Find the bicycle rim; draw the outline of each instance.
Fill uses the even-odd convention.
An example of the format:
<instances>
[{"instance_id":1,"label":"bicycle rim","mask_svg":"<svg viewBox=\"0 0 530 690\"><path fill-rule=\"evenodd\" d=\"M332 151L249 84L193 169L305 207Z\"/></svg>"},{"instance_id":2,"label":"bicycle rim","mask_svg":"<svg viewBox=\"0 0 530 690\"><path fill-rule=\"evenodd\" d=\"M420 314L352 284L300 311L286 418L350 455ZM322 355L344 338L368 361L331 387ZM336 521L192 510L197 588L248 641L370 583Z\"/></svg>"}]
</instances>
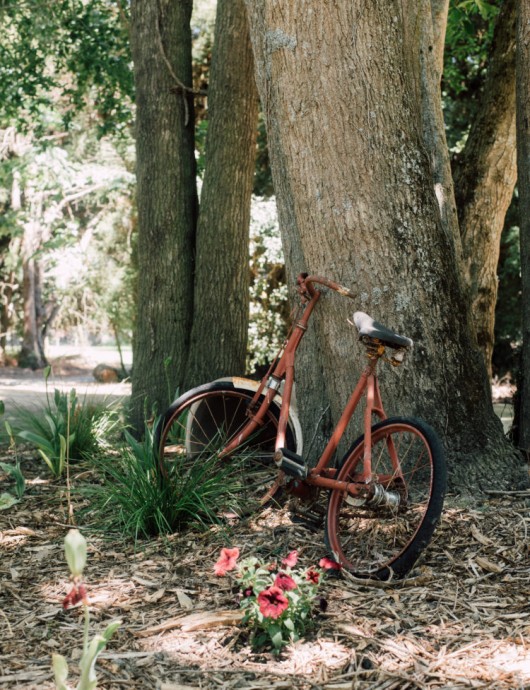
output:
<instances>
[{"instance_id":1,"label":"bicycle rim","mask_svg":"<svg viewBox=\"0 0 530 690\"><path fill-rule=\"evenodd\" d=\"M219 453L240 433L249 420L247 412L252 396L244 391L213 384L208 390L194 394L193 391L178 405L167 413L158 443L159 461L163 477L176 470L182 472L199 462L215 462L226 470L222 480L230 484L231 489L228 493L234 499L232 507L238 512L246 512L271 500L277 493L284 475L279 473L273 459L278 422L277 410L273 407L269 408L262 425L250 438L232 452L228 457L218 458ZM294 438L288 428L287 438L289 444L294 445Z\"/></svg>"},{"instance_id":2,"label":"bicycle rim","mask_svg":"<svg viewBox=\"0 0 530 690\"><path fill-rule=\"evenodd\" d=\"M363 504L343 492L333 491L330 495L326 528L326 540L336 559L349 571L361 577L388 579L394 576L401 577L407 573L430 540L441 512L445 487L445 463L441 445L431 428L417 420L389 419L375 426L372 431L372 469L374 482L391 497L393 505L383 502L378 505L376 500ZM340 481L358 482L363 463L364 439L360 438L347 455L337 477Z\"/></svg>"}]
</instances>

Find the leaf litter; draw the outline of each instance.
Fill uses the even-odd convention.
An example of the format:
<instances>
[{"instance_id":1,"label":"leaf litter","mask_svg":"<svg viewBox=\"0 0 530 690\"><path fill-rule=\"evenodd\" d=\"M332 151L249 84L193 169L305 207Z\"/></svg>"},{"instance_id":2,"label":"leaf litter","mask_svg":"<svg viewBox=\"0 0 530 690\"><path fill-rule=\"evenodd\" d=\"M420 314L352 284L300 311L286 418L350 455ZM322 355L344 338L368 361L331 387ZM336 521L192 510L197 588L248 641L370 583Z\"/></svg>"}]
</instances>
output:
<instances>
[{"instance_id":1,"label":"leaf litter","mask_svg":"<svg viewBox=\"0 0 530 690\"><path fill-rule=\"evenodd\" d=\"M90 546L85 578L89 595L93 631L103 629L111 619L123 618L123 624L98 662L99 687L108 690L135 688L160 690L294 688L302 690L356 690L459 689L524 690L530 689L530 605L529 492L490 495L479 505L463 507L449 497L434 541L406 580L386 583L363 581L347 575L327 579L321 590L328 603L327 612L318 614L314 630L304 639L286 649L279 657L251 649L246 631L237 625L241 621L235 580L214 577L213 566L222 546L238 546L243 555L274 561L297 548L302 564L313 565L325 554L321 527L294 521L286 511L267 510L257 516L204 532L191 530L166 537L132 543L115 534L104 534L79 524ZM70 583L61 545L68 528L64 484L47 480L43 468L28 454L22 454L22 468L27 480L27 492L19 503L0 513L0 688L52 690L51 653L61 652L75 665L82 643L82 610L63 611L61 604ZM75 467L74 487L94 479L87 467Z\"/></svg>"}]
</instances>

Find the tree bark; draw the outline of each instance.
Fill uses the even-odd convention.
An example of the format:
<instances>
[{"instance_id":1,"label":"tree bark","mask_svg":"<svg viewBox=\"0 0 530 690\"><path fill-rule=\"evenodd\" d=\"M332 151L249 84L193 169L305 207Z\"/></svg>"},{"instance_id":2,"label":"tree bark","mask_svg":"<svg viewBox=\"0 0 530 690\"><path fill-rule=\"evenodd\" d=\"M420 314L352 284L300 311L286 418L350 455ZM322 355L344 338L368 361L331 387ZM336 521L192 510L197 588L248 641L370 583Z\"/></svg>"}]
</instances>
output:
<instances>
[{"instance_id":1,"label":"tree bark","mask_svg":"<svg viewBox=\"0 0 530 690\"><path fill-rule=\"evenodd\" d=\"M491 360L494 342L494 321L497 292L497 268L501 235L507 210L512 198L516 179L515 114L515 26L516 0L505 0L497 20L491 54L477 117L473 123L466 144L454 170L455 191L462 241L464 264L464 278L469 290L477 339L491 377Z\"/></svg>"},{"instance_id":2,"label":"tree bark","mask_svg":"<svg viewBox=\"0 0 530 690\"><path fill-rule=\"evenodd\" d=\"M337 419L363 363L364 354L356 344L356 333L346 328L346 315L360 308L392 328L413 338L416 343L411 360L395 375L382 368L382 386L388 414L419 415L433 425L444 439L451 461L451 484L460 491L495 485L518 485L522 480L521 469L492 410L486 372L479 352L474 348L470 310L460 285L454 241L441 227L439 210L432 186L431 170L422 135L420 52L422 37L417 30L423 8L416 0L408 0L389 11L387 2L373 0L368 11L364 3L318 3L302 0L295 5L287 0L247 1L260 97L266 116L271 162L288 271L291 281L299 270L326 275L350 287L359 297L354 305L333 296L323 296L313 323L317 337L304 342L306 368L298 368L298 400L306 419L304 436L309 437L328 400L333 419ZM312 341L316 349L307 352Z\"/></svg>"},{"instance_id":3,"label":"tree bark","mask_svg":"<svg viewBox=\"0 0 530 690\"><path fill-rule=\"evenodd\" d=\"M445 31L447 23L448 0L423 0L423 9L419 14L422 24L418 25L420 46L421 86L419 96L422 101L422 114L423 138L429 156L433 186L440 212L441 227L450 237L455 249L457 263L461 263L462 251L449 153L446 139L440 87L443 70L443 55Z\"/></svg>"},{"instance_id":4,"label":"tree bark","mask_svg":"<svg viewBox=\"0 0 530 690\"><path fill-rule=\"evenodd\" d=\"M133 0L131 7L131 41L134 64L136 91L137 202L138 208L138 288L136 332L133 345L132 405L131 420L137 430L142 429L145 413L149 416L154 406L160 411L165 409L183 380L188 350L193 308L193 263L197 208L195 172L193 97L188 90L192 86L191 63L191 34L190 23L192 0Z\"/></svg>"},{"instance_id":5,"label":"tree bark","mask_svg":"<svg viewBox=\"0 0 530 690\"><path fill-rule=\"evenodd\" d=\"M258 100L254 77L254 66L244 0L219 0L217 7L215 34L208 95L208 130L206 146L206 167L202 190L197 234L193 324L185 382L185 389L225 375L244 375L249 314L249 263L248 246L251 198L254 169L257 126Z\"/></svg>"},{"instance_id":6,"label":"tree bark","mask_svg":"<svg viewBox=\"0 0 530 690\"><path fill-rule=\"evenodd\" d=\"M528 459L530 455L530 123L530 0L520 0L518 7L517 32L517 158L520 219L520 235L522 294L522 329L523 335L521 384L519 394L520 401L519 424L519 445L525 452Z\"/></svg>"},{"instance_id":7,"label":"tree bark","mask_svg":"<svg viewBox=\"0 0 530 690\"><path fill-rule=\"evenodd\" d=\"M23 280L22 285L23 307L23 336L21 349L18 358L19 366L27 368L37 369L46 366L47 362L41 337L42 307L42 275L39 259L35 256L42 243L42 233L43 229L41 224L42 210L42 194L38 194L31 205L30 214L30 220L25 224L22 245L22 264Z\"/></svg>"}]
</instances>

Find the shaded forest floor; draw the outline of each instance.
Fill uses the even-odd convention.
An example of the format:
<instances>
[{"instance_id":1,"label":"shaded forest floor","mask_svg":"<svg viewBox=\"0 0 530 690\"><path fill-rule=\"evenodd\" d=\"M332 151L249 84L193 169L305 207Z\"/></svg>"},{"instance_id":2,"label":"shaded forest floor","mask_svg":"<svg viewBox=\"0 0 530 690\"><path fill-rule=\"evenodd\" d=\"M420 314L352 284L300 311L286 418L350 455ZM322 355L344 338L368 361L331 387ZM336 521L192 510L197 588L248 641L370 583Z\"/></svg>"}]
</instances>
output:
<instances>
[{"instance_id":1,"label":"shaded forest floor","mask_svg":"<svg viewBox=\"0 0 530 690\"><path fill-rule=\"evenodd\" d=\"M315 564L325 554L322 533L292 522L287 514L266 512L249 520L204 532L189 531L165 538L133 542L80 525L89 542L89 560L85 575L91 605L92 631L103 629L111 619L122 618L122 625L98 663L99 687L109 690L136 688L164 690L254 688L344 690L348 689L485 688L508 690L530 688L530 558L528 539L530 491L501 497L492 495L478 506L461 506L449 496L442 522L429 549L406 581L375 586L341 577L327 580L321 590L329 605L326 612L319 614L312 634L276 656L252 651L242 630L234 625L220 626L207 614L237 609L234 581L213 576L213 565L222 546L239 546L243 556L255 555L265 561L278 559L297 548L303 566ZM22 469L29 485L21 502L0 513L0 687L52 690L51 653L65 654L73 666L73 681L82 638L82 618L80 608L63 611L61 603L69 587L62 542L68 527L64 482L52 482L32 453L22 453ZM76 491L95 480L90 467L75 464L71 483ZM2 451L0 460L14 461Z\"/></svg>"}]
</instances>

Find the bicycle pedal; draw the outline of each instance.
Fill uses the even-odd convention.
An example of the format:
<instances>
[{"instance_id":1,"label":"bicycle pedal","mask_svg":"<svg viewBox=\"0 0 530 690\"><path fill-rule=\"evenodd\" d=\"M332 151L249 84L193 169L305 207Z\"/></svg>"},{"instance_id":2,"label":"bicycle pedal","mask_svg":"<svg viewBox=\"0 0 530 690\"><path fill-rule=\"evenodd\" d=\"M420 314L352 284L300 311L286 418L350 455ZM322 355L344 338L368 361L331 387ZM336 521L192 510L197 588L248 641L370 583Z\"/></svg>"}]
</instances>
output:
<instances>
[{"instance_id":1,"label":"bicycle pedal","mask_svg":"<svg viewBox=\"0 0 530 690\"><path fill-rule=\"evenodd\" d=\"M285 474L302 479L306 479L308 475L309 470L302 457L287 449L283 448L277 450L274 455L274 460L277 465Z\"/></svg>"}]
</instances>

